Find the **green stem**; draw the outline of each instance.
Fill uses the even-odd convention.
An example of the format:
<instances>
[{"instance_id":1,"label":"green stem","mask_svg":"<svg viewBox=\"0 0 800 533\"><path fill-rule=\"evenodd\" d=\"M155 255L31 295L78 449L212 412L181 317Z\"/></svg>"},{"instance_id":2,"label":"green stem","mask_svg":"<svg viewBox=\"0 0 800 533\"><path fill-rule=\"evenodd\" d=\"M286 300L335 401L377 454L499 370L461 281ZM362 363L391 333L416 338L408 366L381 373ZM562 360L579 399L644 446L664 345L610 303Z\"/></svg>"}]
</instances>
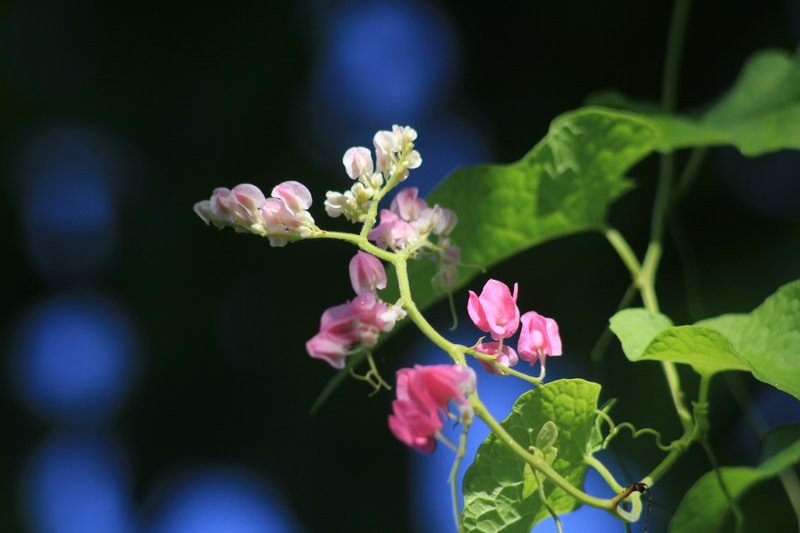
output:
<instances>
[{"instance_id":1,"label":"green stem","mask_svg":"<svg viewBox=\"0 0 800 533\"><path fill-rule=\"evenodd\" d=\"M667 40L667 44L662 81L662 106L664 111L671 112L675 110L677 103L677 92L679 81L680 65L684 39L688 22L691 5L691 0L676 0L671 16Z\"/></svg>"},{"instance_id":2,"label":"green stem","mask_svg":"<svg viewBox=\"0 0 800 533\"><path fill-rule=\"evenodd\" d=\"M406 162L407 155L413 150L413 142L401 155L396 163L394 171L380 191L374 194L364 224L360 233L360 237L365 239L377 220L377 213L380 200L392 189L399 183L403 172L407 169Z\"/></svg>"},{"instance_id":3,"label":"green stem","mask_svg":"<svg viewBox=\"0 0 800 533\"><path fill-rule=\"evenodd\" d=\"M492 364L505 374L516 376L537 386L541 385L542 378L536 378L520 372L496 362L495 357L489 354L485 354L465 347L465 352L477 358Z\"/></svg>"},{"instance_id":4,"label":"green stem","mask_svg":"<svg viewBox=\"0 0 800 533\"><path fill-rule=\"evenodd\" d=\"M594 468L603 478L607 483L611 489L618 493L620 493L625 490L616 480L611 472L606 467L603 463L591 455L584 456L584 463Z\"/></svg>"},{"instance_id":5,"label":"green stem","mask_svg":"<svg viewBox=\"0 0 800 533\"><path fill-rule=\"evenodd\" d=\"M458 346L444 338L440 333L430 325L416 306L412 298L408 276L407 263L407 257L401 254L395 254L391 261L395 268L398 280L400 295L400 301L407 312L409 317L426 336L444 351L450 355L454 362L461 364L466 364L464 353Z\"/></svg>"},{"instance_id":6,"label":"green stem","mask_svg":"<svg viewBox=\"0 0 800 533\"><path fill-rule=\"evenodd\" d=\"M463 421L463 427L459 442L458 450L448 479L451 487L451 494L454 516L457 530L460 530L460 513L458 491L457 476L459 467L466 452L467 436L473 419L465 417Z\"/></svg>"},{"instance_id":7,"label":"green stem","mask_svg":"<svg viewBox=\"0 0 800 533\"><path fill-rule=\"evenodd\" d=\"M624 237L614 227L606 226L603 230L604 235L608 241L617 252L619 256L635 280L640 276L642 268L637 257Z\"/></svg>"},{"instance_id":8,"label":"green stem","mask_svg":"<svg viewBox=\"0 0 800 533\"><path fill-rule=\"evenodd\" d=\"M693 183L697 175L705 157L708 151L707 147L700 147L692 150L686 163L673 193L672 200L673 202L679 199L686 193Z\"/></svg>"}]
</instances>

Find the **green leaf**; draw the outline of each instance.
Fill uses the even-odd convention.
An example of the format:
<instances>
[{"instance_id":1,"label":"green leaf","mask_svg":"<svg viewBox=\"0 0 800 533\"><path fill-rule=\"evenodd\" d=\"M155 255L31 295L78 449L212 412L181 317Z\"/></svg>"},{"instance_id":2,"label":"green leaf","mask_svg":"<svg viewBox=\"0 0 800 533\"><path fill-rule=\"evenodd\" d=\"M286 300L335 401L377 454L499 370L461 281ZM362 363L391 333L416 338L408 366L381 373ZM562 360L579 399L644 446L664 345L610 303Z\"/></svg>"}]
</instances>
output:
<instances>
[{"instance_id":1,"label":"green leaf","mask_svg":"<svg viewBox=\"0 0 800 533\"><path fill-rule=\"evenodd\" d=\"M793 56L781 50L765 50L757 53L749 58L732 89L702 116L695 118L667 114L650 105L633 102L616 93L606 93L592 96L589 103L633 111L646 120L659 132L658 151L669 152L679 148L731 144L740 149L744 154L753 156L772 151L789 148L800 149L800 54Z\"/></svg>"},{"instance_id":2,"label":"green leaf","mask_svg":"<svg viewBox=\"0 0 800 533\"><path fill-rule=\"evenodd\" d=\"M609 327L621 341L624 353L632 362L639 359L649 343L659 332L674 325L666 315L652 312L642 308L630 308L619 311L611 318Z\"/></svg>"},{"instance_id":3,"label":"green leaf","mask_svg":"<svg viewBox=\"0 0 800 533\"><path fill-rule=\"evenodd\" d=\"M712 328L691 326L670 327L671 321L663 314L650 312L644 309L625 309L614 315L610 321L610 327L620 340L626 357L631 361L648 360L669 361L691 365L699 374L710 376L717 372L727 370L750 370L749 366L739 358L726 337Z\"/></svg>"},{"instance_id":4,"label":"green leaf","mask_svg":"<svg viewBox=\"0 0 800 533\"><path fill-rule=\"evenodd\" d=\"M552 122L548 135L518 162L505 165L487 165L458 169L426 198L430 205L437 204L455 211L459 219L451 238L461 249L461 263L487 268L519 252L552 238L600 227L604 220L608 205L632 187L625 174L635 163L653 151L657 135L648 123L630 114L608 109L585 108L559 116ZM431 261L422 260L409 263L409 275L416 305L422 309L439 297L429 283L436 270ZM460 267L460 287L479 272L480 267ZM391 301L398 293L387 291L387 299Z\"/></svg>"},{"instance_id":5,"label":"green leaf","mask_svg":"<svg viewBox=\"0 0 800 533\"><path fill-rule=\"evenodd\" d=\"M466 472L463 483L464 507L462 514L463 531L493 533L529 532L533 525L550 515L540 501L531 470L526 480L525 463L492 433L478 449L475 460ZM546 422L551 421L559 428L555 445L559 450L552 467L578 488L582 487L587 468L582 459L591 452L600 385L579 379L554 381L525 393L517 400L503 426L519 444L526 448L534 445L537 435ZM548 502L556 513L566 513L578 508L580 503L545 479L544 487Z\"/></svg>"},{"instance_id":6,"label":"green leaf","mask_svg":"<svg viewBox=\"0 0 800 533\"><path fill-rule=\"evenodd\" d=\"M561 115L552 121L548 135L518 162L506 165L487 165L460 169L449 176L426 200L453 209L460 219L452 238L462 249L462 263L485 269L519 252L552 238L596 228L603 222L608 206L632 186L625 176L631 167L654 150L669 152L681 148L731 144L750 156L787 148L800 149L800 55L792 56L781 50L768 50L757 53L748 60L733 88L700 118L665 114L655 107L633 103L616 94L595 97L592 102L622 109L590 106ZM429 285L436 268L431 261L417 261L410 264L409 273L418 308L423 309L441 296ZM462 266L460 287L481 270ZM393 288L388 294L390 298L397 296Z\"/></svg>"},{"instance_id":7,"label":"green leaf","mask_svg":"<svg viewBox=\"0 0 800 533\"><path fill-rule=\"evenodd\" d=\"M611 329L621 341L625 354L631 361L648 360L670 361L691 365L698 373L708 376L723 370L744 370L752 372L756 378L800 398L800 367L796 364L800 353L800 279L782 287L749 314L730 314L700 321L693 326L667 327L668 319L662 315L648 312L642 309L628 309L618 312L611 320Z\"/></svg>"},{"instance_id":8,"label":"green leaf","mask_svg":"<svg viewBox=\"0 0 800 533\"><path fill-rule=\"evenodd\" d=\"M784 469L800 461L800 425L795 424L776 429L766 435L762 444L762 456L767 457L758 467L724 467L719 470L732 499L737 500L757 483L776 476ZM717 479L716 473L712 471L703 475L684 496L669 525L668 533L707 533L720 531L730 507Z\"/></svg>"},{"instance_id":9,"label":"green leaf","mask_svg":"<svg viewBox=\"0 0 800 533\"><path fill-rule=\"evenodd\" d=\"M697 322L701 326L711 327L728 337L742 360L746 361L756 378L800 399L800 366L797 361L800 356L800 279L783 286L749 314L730 314Z\"/></svg>"}]
</instances>

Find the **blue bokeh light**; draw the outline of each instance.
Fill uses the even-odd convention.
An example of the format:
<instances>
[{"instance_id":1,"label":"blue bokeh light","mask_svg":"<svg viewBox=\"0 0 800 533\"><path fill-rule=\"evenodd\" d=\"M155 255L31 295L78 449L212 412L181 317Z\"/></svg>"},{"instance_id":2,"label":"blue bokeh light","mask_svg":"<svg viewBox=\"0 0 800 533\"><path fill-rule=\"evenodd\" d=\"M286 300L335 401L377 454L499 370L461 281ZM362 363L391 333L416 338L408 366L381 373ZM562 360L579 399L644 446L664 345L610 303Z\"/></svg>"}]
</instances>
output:
<instances>
[{"instance_id":1,"label":"blue bokeh light","mask_svg":"<svg viewBox=\"0 0 800 533\"><path fill-rule=\"evenodd\" d=\"M415 2L376 1L351 3L325 18L326 27L321 29L320 55L311 86L308 115L318 136L324 140L332 124L336 124L337 141L343 139L350 144L364 143L360 139L394 123L419 124L445 94L456 70L457 60L457 44L452 26L444 15L430 6Z\"/></svg>"},{"instance_id":2,"label":"blue bokeh light","mask_svg":"<svg viewBox=\"0 0 800 533\"><path fill-rule=\"evenodd\" d=\"M81 423L102 421L112 413L129 390L137 372L137 340L134 328L130 321L117 306L102 298L86 295L72 295L54 298L38 304L21 321L12 346L12 376L19 395L37 412L64 422Z\"/></svg>"},{"instance_id":3,"label":"blue bokeh light","mask_svg":"<svg viewBox=\"0 0 800 533\"><path fill-rule=\"evenodd\" d=\"M26 518L32 533L134 533L138 530L136 517L129 491L127 469L117 450L109 443L95 437L67 435L51 438L33 457L24 475L23 482L23 498Z\"/></svg>"},{"instance_id":4,"label":"blue bokeh light","mask_svg":"<svg viewBox=\"0 0 800 533\"><path fill-rule=\"evenodd\" d=\"M71 278L92 275L108 265L117 239L116 186L115 165L109 139L99 132L75 125L65 124L53 127L27 140L21 151L16 170L16 182L24 224L27 248L32 262L39 273L49 278Z\"/></svg>"},{"instance_id":5,"label":"blue bokeh light","mask_svg":"<svg viewBox=\"0 0 800 533\"><path fill-rule=\"evenodd\" d=\"M416 531L420 533L438 533L456 530L448 481L455 454L444 446L440 446L430 456L409 450L411 465L411 478L410 487ZM512 405L520 395L530 389L530 385L520 379L487 374L474 359L470 358L469 363L475 370L478 376L478 392L481 399L496 419L503 420L507 417ZM576 512L560 515L565 531L612 531L620 528L622 524L605 511L585 506ZM460 490L465 471L474 458L478 447L489 434L489 428L479 420L472 425L467 439L466 454L458 473L458 486ZM569 357L555 359L548 367L548 382L564 377L580 377L586 370L572 363ZM608 496L612 494L604 480L590 468L585 481L585 490L593 495ZM478 331L470 324L448 337L455 342L468 345L474 344ZM443 354L435 349L426 347L419 350L421 357L415 364L442 364ZM556 532L555 521L546 518L533 529L537 533ZM451 442L457 443L460 436L461 426L452 427L446 424L443 432ZM529 371L527 362L521 360L518 370L529 373L538 374L538 364ZM613 465L607 465L618 478L622 480Z\"/></svg>"},{"instance_id":6,"label":"blue bokeh light","mask_svg":"<svg viewBox=\"0 0 800 533\"><path fill-rule=\"evenodd\" d=\"M158 502L159 510L148 533L295 533L301 530L295 522L285 505L252 476L232 469L212 468L183 477L169 488L165 497Z\"/></svg>"},{"instance_id":7,"label":"blue bokeh light","mask_svg":"<svg viewBox=\"0 0 800 533\"><path fill-rule=\"evenodd\" d=\"M388 202L396 193L407 186L417 187L421 197L425 197L453 171L461 167L485 163L490 157L486 141L479 132L459 121L447 119L439 119L427 124L418 131L419 138L415 143L415 147L421 154L423 162L419 168L412 170L408 179L386 197Z\"/></svg>"}]
</instances>

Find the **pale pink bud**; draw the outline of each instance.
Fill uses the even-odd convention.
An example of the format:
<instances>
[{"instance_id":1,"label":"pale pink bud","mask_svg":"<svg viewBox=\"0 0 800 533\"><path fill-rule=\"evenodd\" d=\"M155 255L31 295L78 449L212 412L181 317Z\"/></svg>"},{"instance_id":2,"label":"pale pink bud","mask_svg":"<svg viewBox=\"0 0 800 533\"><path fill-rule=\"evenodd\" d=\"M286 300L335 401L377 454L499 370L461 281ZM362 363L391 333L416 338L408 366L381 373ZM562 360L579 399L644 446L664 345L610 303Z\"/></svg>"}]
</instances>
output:
<instances>
[{"instance_id":1,"label":"pale pink bud","mask_svg":"<svg viewBox=\"0 0 800 533\"><path fill-rule=\"evenodd\" d=\"M405 160L406 166L409 169L413 169L417 168L421 166L422 160L421 156L418 151L414 150L408 153Z\"/></svg>"},{"instance_id":2,"label":"pale pink bud","mask_svg":"<svg viewBox=\"0 0 800 533\"><path fill-rule=\"evenodd\" d=\"M332 191L326 191L326 200L324 203L325 210L328 215L335 218L343 214L347 208L347 199L343 194Z\"/></svg>"},{"instance_id":3,"label":"pale pink bud","mask_svg":"<svg viewBox=\"0 0 800 533\"><path fill-rule=\"evenodd\" d=\"M239 204L251 212L257 212L263 205L265 201L265 196L259 188L251 184L239 184L233 188L231 192Z\"/></svg>"},{"instance_id":4,"label":"pale pink bud","mask_svg":"<svg viewBox=\"0 0 800 533\"><path fill-rule=\"evenodd\" d=\"M356 294L360 294L378 289L384 289L387 284L386 272L382 263L379 259L368 253L359 250L349 263L349 272L351 283Z\"/></svg>"},{"instance_id":5,"label":"pale pink bud","mask_svg":"<svg viewBox=\"0 0 800 533\"><path fill-rule=\"evenodd\" d=\"M193 210L207 223L211 222L220 227L227 225L233 225L237 231L253 231L253 226L261 226L262 222L259 211L264 201L264 195L258 188L250 184L239 184L232 190L225 188L215 188L210 199L196 203Z\"/></svg>"},{"instance_id":6,"label":"pale pink bud","mask_svg":"<svg viewBox=\"0 0 800 533\"><path fill-rule=\"evenodd\" d=\"M433 231L434 234L448 236L457 224L457 217L454 211L446 208L442 208L439 216Z\"/></svg>"},{"instance_id":7,"label":"pale pink bud","mask_svg":"<svg viewBox=\"0 0 800 533\"><path fill-rule=\"evenodd\" d=\"M454 265L445 265L435 274L432 281L435 286L440 286L443 288L448 288L453 287L458 283L459 277L459 271Z\"/></svg>"},{"instance_id":8,"label":"pale pink bud","mask_svg":"<svg viewBox=\"0 0 800 533\"><path fill-rule=\"evenodd\" d=\"M511 367L517 364L518 360L518 355L509 345L503 345L502 349L498 352L500 342L487 342L482 343L475 347L475 350L481 353L496 356L494 361L506 367ZM502 370L489 362L479 359L480 363L487 372L498 375L504 375Z\"/></svg>"},{"instance_id":9,"label":"pale pink bud","mask_svg":"<svg viewBox=\"0 0 800 533\"><path fill-rule=\"evenodd\" d=\"M415 186L400 190L391 202L390 210L399 216L405 221L409 222L417 220L421 214L428 206L424 199L418 198L418 190Z\"/></svg>"},{"instance_id":10,"label":"pale pink bud","mask_svg":"<svg viewBox=\"0 0 800 533\"><path fill-rule=\"evenodd\" d=\"M562 346L557 323L553 319L544 317L532 311L521 316L522 327L518 344L519 355L523 359L529 361L531 365L538 359L544 367L546 356L562 356Z\"/></svg>"},{"instance_id":11,"label":"pale pink bud","mask_svg":"<svg viewBox=\"0 0 800 533\"><path fill-rule=\"evenodd\" d=\"M376 133L373 139L373 143L375 148L376 164L376 171L384 173L388 177L392 170L392 154L398 150L399 146L395 137L391 132L383 130Z\"/></svg>"},{"instance_id":12,"label":"pale pink bud","mask_svg":"<svg viewBox=\"0 0 800 533\"><path fill-rule=\"evenodd\" d=\"M229 189L220 187L214 189L210 202L211 208L213 215L216 220L231 223L235 223L235 208L236 200Z\"/></svg>"},{"instance_id":13,"label":"pale pink bud","mask_svg":"<svg viewBox=\"0 0 800 533\"><path fill-rule=\"evenodd\" d=\"M518 284L514 284L514 291L513 296L507 285L491 278L484 286L479 298L473 291L469 291L468 314L477 327L485 332L489 332L494 340L498 340L512 336L518 329L520 318L519 310L516 304L518 289Z\"/></svg>"},{"instance_id":14,"label":"pale pink bud","mask_svg":"<svg viewBox=\"0 0 800 533\"><path fill-rule=\"evenodd\" d=\"M312 203L312 197L310 191L302 184L296 181L286 181L276 186L272 191L271 196L282 200L286 206L291 212L296 213L308 209Z\"/></svg>"},{"instance_id":15,"label":"pale pink bud","mask_svg":"<svg viewBox=\"0 0 800 533\"><path fill-rule=\"evenodd\" d=\"M215 219L212 209L210 200L204 200L194 204L193 210L207 225Z\"/></svg>"},{"instance_id":16,"label":"pale pink bud","mask_svg":"<svg viewBox=\"0 0 800 533\"><path fill-rule=\"evenodd\" d=\"M343 162L346 172L351 179L365 178L370 176L373 172L373 164L371 155L369 150L364 147L352 147L346 151L343 157Z\"/></svg>"},{"instance_id":17,"label":"pale pink bud","mask_svg":"<svg viewBox=\"0 0 800 533\"><path fill-rule=\"evenodd\" d=\"M442 257L445 263L451 264L455 265L460 263L460 247L453 245L449 245L444 251Z\"/></svg>"}]
</instances>

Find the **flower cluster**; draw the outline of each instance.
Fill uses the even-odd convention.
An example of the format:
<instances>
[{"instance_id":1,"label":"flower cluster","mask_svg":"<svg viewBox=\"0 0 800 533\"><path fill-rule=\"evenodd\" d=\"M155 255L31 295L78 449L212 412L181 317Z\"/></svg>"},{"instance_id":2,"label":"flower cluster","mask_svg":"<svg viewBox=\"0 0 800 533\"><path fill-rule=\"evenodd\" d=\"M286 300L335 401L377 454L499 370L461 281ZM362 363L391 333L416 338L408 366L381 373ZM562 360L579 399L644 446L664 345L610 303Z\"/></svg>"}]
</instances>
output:
<instances>
[{"instance_id":1,"label":"flower cluster","mask_svg":"<svg viewBox=\"0 0 800 533\"><path fill-rule=\"evenodd\" d=\"M212 223L219 228L227 226L233 227L237 232L248 232L268 237L271 246L284 246L287 242L308 236L317 230L313 218L307 210L311 206L312 198L308 189L297 181L287 181L278 185L272 190L271 198L267 198L259 188L250 184L239 184L231 190L224 188L218 188L214 190L210 199L197 202L194 206L195 213L207 224Z\"/></svg>"},{"instance_id":2,"label":"flower cluster","mask_svg":"<svg viewBox=\"0 0 800 533\"><path fill-rule=\"evenodd\" d=\"M429 207L426 201L418 196L418 188L410 187L402 190L395 196L388 210L380 210L380 224L369 232L368 238L375 241L377 246L383 249L390 249L394 251L426 245L425 253L431 252L439 267L433 283L445 287L455 286L459 277L456 266L460 261L460 248L452 244L449 237L457 222L457 217L453 211L436 205ZM430 241L431 234L439 238L435 244Z\"/></svg>"},{"instance_id":3,"label":"flower cluster","mask_svg":"<svg viewBox=\"0 0 800 533\"><path fill-rule=\"evenodd\" d=\"M476 295L473 291L469 291L468 313L473 322L479 329L490 334L496 342L479 343L475 348L477 352L495 356L495 362L506 367L510 367L516 364L519 358L529 361L531 365L538 360L544 369L546 356L561 356L562 348L557 323L553 319L544 317L533 311L527 312L521 316L516 303L518 294L518 284L514 285L513 295L506 284L490 278L484 286L480 296ZM514 335L519 328L521 322L522 326L516 352L510 347L503 344L503 340ZM481 364L487 372L502 375L502 370L489 362L481 360Z\"/></svg>"},{"instance_id":4,"label":"flower cluster","mask_svg":"<svg viewBox=\"0 0 800 533\"><path fill-rule=\"evenodd\" d=\"M405 311L400 307L388 305L381 301L375 293L376 289L385 288L387 280L385 270L379 259L367 253L359 251L350 262L349 270L352 286L357 296L348 302L328 309L322 314L319 331L306 344L306 349L311 357L324 360L337 369L343 369L348 356L361 350L372 346L377 342L380 332L390 331L396 322L405 316Z\"/></svg>"},{"instance_id":5,"label":"flower cluster","mask_svg":"<svg viewBox=\"0 0 800 533\"><path fill-rule=\"evenodd\" d=\"M440 432L444 424L443 416L453 416L448 409L449 402L454 401L460 402L458 419L463 420L472 417L472 410L467 399L476 389L476 376L471 368L461 365L437 365L427 366L417 365L413 368L404 368L397 372L396 400L392 403L393 414L388 417L388 423L392 432L400 441L423 452L430 453L436 448L436 438L442 438Z\"/></svg>"},{"instance_id":6,"label":"flower cluster","mask_svg":"<svg viewBox=\"0 0 800 533\"><path fill-rule=\"evenodd\" d=\"M376 133L373 139L375 150L375 165L369 149L362 147L352 147L344 153L343 162L346 172L356 183L345 193L330 191L326 192L325 210L332 217L343 216L353 222L361 222L365 221L373 199L382 189L385 181L389 182L395 176L394 185L408 176L409 170L419 167L422 161L418 152L413 149L417 133L413 128L394 125L391 131L384 130Z\"/></svg>"}]
</instances>

